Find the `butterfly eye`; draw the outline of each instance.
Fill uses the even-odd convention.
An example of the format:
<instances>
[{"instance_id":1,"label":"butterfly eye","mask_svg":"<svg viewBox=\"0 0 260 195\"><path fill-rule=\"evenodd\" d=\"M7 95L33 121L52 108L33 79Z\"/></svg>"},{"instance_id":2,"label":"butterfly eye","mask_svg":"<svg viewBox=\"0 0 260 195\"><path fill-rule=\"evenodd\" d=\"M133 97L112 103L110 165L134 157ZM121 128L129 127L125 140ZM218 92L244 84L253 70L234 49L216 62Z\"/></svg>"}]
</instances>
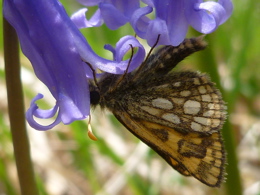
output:
<instances>
[{"instance_id":1,"label":"butterfly eye","mask_svg":"<svg viewBox=\"0 0 260 195\"><path fill-rule=\"evenodd\" d=\"M90 101L91 105L98 105L98 104L100 100L100 93L96 90L91 90L90 93Z\"/></svg>"}]
</instances>

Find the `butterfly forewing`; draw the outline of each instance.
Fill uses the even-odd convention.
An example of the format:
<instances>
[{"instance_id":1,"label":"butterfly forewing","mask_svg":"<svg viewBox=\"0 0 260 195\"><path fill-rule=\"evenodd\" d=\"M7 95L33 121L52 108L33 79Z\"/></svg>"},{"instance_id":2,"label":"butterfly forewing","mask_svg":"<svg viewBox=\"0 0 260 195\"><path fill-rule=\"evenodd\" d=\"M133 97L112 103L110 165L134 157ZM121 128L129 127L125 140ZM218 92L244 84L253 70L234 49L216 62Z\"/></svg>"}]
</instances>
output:
<instances>
[{"instance_id":1,"label":"butterfly forewing","mask_svg":"<svg viewBox=\"0 0 260 195\"><path fill-rule=\"evenodd\" d=\"M211 81L207 75L195 72L172 72L171 69L180 61L187 56L194 52L205 48L205 43L201 37L185 40L182 44L177 47L167 46L161 49L142 64L140 69L134 72L124 75L124 77L105 73L98 83L98 87L90 86L91 94L98 93L100 97L99 101L90 100L92 104L98 104L103 108L109 109L126 128L154 150L168 162L171 166L184 175L189 176L193 176L209 186L216 187L220 186L224 174L225 154L220 131L226 116L225 105L219 92Z\"/></svg>"}]
</instances>

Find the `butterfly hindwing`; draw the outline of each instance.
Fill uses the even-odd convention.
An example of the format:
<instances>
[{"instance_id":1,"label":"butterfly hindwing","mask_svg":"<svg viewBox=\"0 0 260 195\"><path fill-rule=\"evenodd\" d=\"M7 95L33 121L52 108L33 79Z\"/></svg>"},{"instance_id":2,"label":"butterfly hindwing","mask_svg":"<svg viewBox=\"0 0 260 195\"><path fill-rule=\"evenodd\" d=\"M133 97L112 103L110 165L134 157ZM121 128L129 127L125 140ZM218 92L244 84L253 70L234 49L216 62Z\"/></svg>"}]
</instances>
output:
<instances>
[{"instance_id":1,"label":"butterfly hindwing","mask_svg":"<svg viewBox=\"0 0 260 195\"><path fill-rule=\"evenodd\" d=\"M132 117L136 117L156 122L156 123L170 127L182 132L196 131L205 134L217 131L221 128L226 116L226 112L225 111L226 107L219 92L211 81L207 75L194 72L180 72L178 73L171 73L159 80L153 82L153 84L139 83L138 87L129 91L127 96L124 96L122 106L126 106L126 108Z\"/></svg>"},{"instance_id":2,"label":"butterfly hindwing","mask_svg":"<svg viewBox=\"0 0 260 195\"><path fill-rule=\"evenodd\" d=\"M186 134L180 133L171 128L156 124L156 123L146 121L138 119L134 119L126 112L114 112L114 114L119 121L131 132L155 151L162 157L175 169L185 176L193 176L202 182L210 186L218 187L224 178L224 170L223 166L225 162L225 154L221 136L219 132L203 136L195 132Z\"/></svg>"}]
</instances>

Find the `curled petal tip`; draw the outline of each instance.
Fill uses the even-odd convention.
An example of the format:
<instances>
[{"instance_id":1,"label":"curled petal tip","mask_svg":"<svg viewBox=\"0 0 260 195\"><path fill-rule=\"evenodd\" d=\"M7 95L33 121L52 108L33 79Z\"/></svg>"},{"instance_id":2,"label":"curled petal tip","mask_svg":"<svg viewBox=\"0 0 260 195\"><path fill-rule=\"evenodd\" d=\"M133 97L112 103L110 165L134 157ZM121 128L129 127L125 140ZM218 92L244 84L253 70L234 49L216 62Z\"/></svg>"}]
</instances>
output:
<instances>
[{"instance_id":1,"label":"curled petal tip","mask_svg":"<svg viewBox=\"0 0 260 195\"><path fill-rule=\"evenodd\" d=\"M39 130L43 131L48 130L52 128L61 122L61 120L59 116L59 113L58 115L54 122L48 125L41 125L36 121L35 121L34 117L45 119L53 117L56 113L58 108L56 104L52 109L48 110L43 110L39 109L36 103L34 103L38 100L43 98L43 96L42 94L38 94L32 101L30 107L27 111L26 114L26 118L30 126L37 130Z\"/></svg>"}]
</instances>

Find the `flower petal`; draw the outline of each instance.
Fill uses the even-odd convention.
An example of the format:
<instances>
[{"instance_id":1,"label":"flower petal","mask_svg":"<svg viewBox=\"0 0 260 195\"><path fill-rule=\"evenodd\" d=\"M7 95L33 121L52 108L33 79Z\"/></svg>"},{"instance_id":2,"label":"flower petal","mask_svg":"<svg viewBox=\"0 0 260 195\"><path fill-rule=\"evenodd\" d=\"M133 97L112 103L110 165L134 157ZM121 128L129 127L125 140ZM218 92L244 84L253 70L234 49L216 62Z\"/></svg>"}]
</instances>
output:
<instances>
[{"instance_id":1,"label":"flower petal","mask_svg":"<svg viewBox=\"0 0 260 195\"><path fill-rule=\"evenodd\" d=\"M226 12L224 16L222 16L222 18L220 22L220 25L224 23L231 15L233 11L233 4L231 0L219 0L218 3L222 5Z\"/></svg>"},{"instance_id":2,"label":"flower petal","mask_svg":"<svg viewBox=\"0 0 260 195\"><path fill-rule=\"evenodd\" d=\"M100 10L97 10L93 16L92 16L90 20L88 20L87 21L85 13L89 10L87 8L83 8L75 12L71 17L71 19L74 23L79 29L81 28L96 27L100 26L104 23L103 22L102 18L100 14Z\"/></svg>"},{"instance_id":3,"label":"flower petal","mask_svg":"<svg viewBox=\"0 0 260 195\"><path fill-rule=\"evenodd\" d=\"M35 102L38 100L43 98L43 95L41 94L39 94L32 100L30 108L27 110L26 115L27 120L31 127L38 130L44 130L44 131L52 128L61 122L59 115L57 117L53 123L44 126L39 124L34 120L33 116L35 116L39 118L43 118L45 119L53 117L56 114L58 107L56 104L55 107L49 110L40 110Z\"/></svg>"},{"instance_id":4,"label":"flower petal","mask_svg":"<svg viewBox=\"0 0 260 195\"><path fill-rule=\"evenodd\" d=\"M134 12L130 22L137 35L142 38L145 39L147 34L147 28L149 24L150 20L151 19L146 18L145 16L153 11L153 8L149 6L141 8L138 9Z\"/></svg>"},{"instance_id":5,"label":"flower petal","mask_svg":"<svg viewBox=\"0 0 260 195\"><path fill-rule=\"evenodd\" d=\"M186 36L189 25L190 25L198 31L202 33L210 33L214 31L220 25L227 20L227 18L231 15L233 8L231 0L220 0L217 2L211 1L203 2L203 0L182 0L184 1L176 0L166 0L162 1L152 0L145 0L144 2L150 6L137 9L134 13L131 20L131 24L135 31L137 35L146 40L151 47L155 42L159 34L161 35L159 41L157 45L171 45L175 46L180 44ZM153 6L156 13L155 19L149 19L145 16L151 12Z\"/></svg>"},{"instance_id":6,"label":"flower petal","mask_svg":"<svg viewBox=\"0 0 260 195\"><path fill-rule=\"evenodd\" d=\"M117 42L116 47L115 49L108 45L104 47L109 50L113 53L114 58L114 62L106 62L104 59L104 63L107 63L108 65L107 67L103 67L102 71L103 70L106 72L112 72L116 74L121 74L125 71L129 64L129 59L127 60L123 60L124 55L130 50L131 50L131 45L130 47L131 44L133 48L137 47L139 49L138 50L134 55L131 61L131 63L129 67L128 72L130 72L137 68L140 65L144 59L145 55L145 50L143 47L135 37L131 36L124 36ZM97 68L100 64L96 64Z\"/></svg>"},{"instance_id":7,"label":"flower petal","mask_svg":"<svg viewBox=\"0 0 260 195\"><path fill-rule=\"evenodd\" d=\"M101 3L99 7L99 8L101 12L102 17L106 25L112 30L114 30L118 28L128 22L128 18L119 10L111 4L109 3Z\"/></svg>"},{"instance_id":8,"label":"flower petal","mask_svg":"<svg viewBox=\"0 0 260 195\"><path fill-rule=\"evenodd\" d=\"M233 7L231 2L228 0L222 0L221 3L217 2L207 1L208 2L197 3L192 5L190 4L186 10L186 16L189 23L193 28L202 33L203 33L207 34L212 32L217 29L217 27L223 23L228 19L232 12Z\"/></svg>"},{"instance_id":9,"label":"flower petal","mask_svg":"<svg viewBox=\"0 0 260 195\"><path fill-rule=\"evenodd\" d=\"M59 95L59 101L57 102L59 106L59 110L60 116L61 119L64 124L69 124L75 120L80 120L86 118L86 115L83 114L75 101L68 96L65 95L61 93ZM85 100L88 102L89 102L89 100Z\"/></svg>"},{"instance_id":10,"label":"flower petal","mask_svg":"<svg viewBox=\"0 0 260 195\"><path fill-rule=\"evenodd\" d=\"M77 48L73 40L73 31L79 32L75 25L71 21L60 3L54 0L47 1L43 0L35 1L26 0L20 1L5 0L4 3L4 15L9 22L13 25L17 32L23 53L28 57L32 64L36 75L49 89L55 99L56 99L59 110L69 112L71 111L67 109L62 109L61 105L69 107L72 100L75 107L76 106L81 114L78 119L86 118L89 114L90 110L88 83L86 79L86 74L91 75L91 71L84 68L85 63L82 62L81 57L77 51ZM76 120L74 116L70 120L63 117L56 120L66 123L72 120ZM40 112L42 118L48 117L43 112ZM58 122L54 122L53 124L48 126L47 128L52 127ZM37 117L38 112L34 110L28 113L36 113ZM66 96L65 100L60 98L62 93L62 97ZM35 109L34 105L31 106ZM74 110L73 106L71 109Z\"/></svg>"},{"instance_id":11,"label":"flower petal","mask_svg":"<svg viewBox=\"0 0 260 195\"><path fill-rule=\"evenodd\" d=\"M97 5L99 6L100 14L101 18L110 29L114 30L129 22L135 10L139 8L140 6L140 1L138 0L123 0L125 1L119 0L101 0L97 1L87 0L79 0L77 1L86 6L92 6Z\"/></svg>"},{"instance_id":12,"label":"flower petal","mask_svg":"<svg viewBox=\"0 0 260 195\"><path fill-rule=\"evenodd\" d=\"M158 45L169 45L170 42L168 30L168 27L165 20L162 20L158 18L156 18L156 19L150 22L147 28L146 37L146 39L149 45L151 46L155 44L158 38L158 35L160 35L160 39L159 40Z\"/></svg>"},{"instance_id":13,"label":"flower petal","mask_svg":"<svg viewBox=\"0 0 260 195\"><path fill-rule=\"evenodd\" d=\"M193 28L202 33L209 33L213 31L218 27L220 20L219 13L223 15L225 12L225 11L218 3L214 2L208 2L204 3L200 3L190 6L190 9L187 9L186 13L187 19L189 23Z\"/></svg>"},{"instance_id":14,"label":"flower petal","mask_svg":"<svg viewBox=\"0 0 260 195\"><path fill-rule=\"evenodd\" d=\"M188 26L184 13L184 5L183 1L171 1L169 0L161 2L153 0L153 3L156 13L155 19L149 19L144 16L148 14L152 11L152 7L149 6L138 9L134 14L132 18L131 23L134 29L138 36L147 40L148 44L152 47L160 34L160 38L157 46L162 45L174 45L174 46L178 45L183 41L185 37L187 32Z\"/></svg>"}]
</instances>

